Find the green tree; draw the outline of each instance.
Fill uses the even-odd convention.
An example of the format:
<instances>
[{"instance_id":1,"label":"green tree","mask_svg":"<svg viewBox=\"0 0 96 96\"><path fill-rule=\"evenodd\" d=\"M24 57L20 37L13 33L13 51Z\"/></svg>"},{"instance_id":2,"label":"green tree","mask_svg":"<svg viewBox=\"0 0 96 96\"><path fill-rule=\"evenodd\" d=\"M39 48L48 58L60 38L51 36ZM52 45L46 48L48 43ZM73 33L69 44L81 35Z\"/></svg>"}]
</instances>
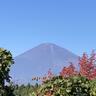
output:
<instances>
[{"instance_id":1,"label":"green tree","mask_svg":"<svg viewBox=\"0 0 96 96\"><path fill-rule=\"evenodd\" d=\"M9 86L7 86L9 84L10 84L11 80L11 77L9 75L11 65L15 62L13 62L12 53L11 55L10 51L8 51L2 48L0 48L0 96L8 96L7 93L8 90L9 92L9 88L11 92L12 91ZM7 85L6 84L6 83L9 83ZM12 88L12 87L11 86L11 88Z\"/></svg>"}]
</instances>

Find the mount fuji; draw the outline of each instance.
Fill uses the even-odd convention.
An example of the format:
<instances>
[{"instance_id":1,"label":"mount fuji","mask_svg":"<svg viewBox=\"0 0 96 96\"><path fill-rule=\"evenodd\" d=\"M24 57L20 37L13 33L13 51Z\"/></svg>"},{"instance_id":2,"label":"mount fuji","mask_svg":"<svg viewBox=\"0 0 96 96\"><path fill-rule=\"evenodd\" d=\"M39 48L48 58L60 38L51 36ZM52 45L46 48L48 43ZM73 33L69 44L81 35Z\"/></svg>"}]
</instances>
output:
<instances>
[{"instance_id":1,"label":"mount fuji","mask_svg":"<svg viewBox=\"0 0 96 96\"><path fill-rule=\"evenodd\" d=\"M55 44L49 43L44 43L42 44L41 44L23 53L18 56L17 55L14 59L15 63L12 67L11 69L11 73L10 73L14 81L17 82L25 83L32 82L32 77L41 76L45 76L43 75L47 74L48 70L51 69L54 74L55 74L59 73L61 69L65 66L71 65L70 64L71 61L75 66L78 66L78 56L74 54L66 49L59 46Z\"/></svg>"}]
</instances>

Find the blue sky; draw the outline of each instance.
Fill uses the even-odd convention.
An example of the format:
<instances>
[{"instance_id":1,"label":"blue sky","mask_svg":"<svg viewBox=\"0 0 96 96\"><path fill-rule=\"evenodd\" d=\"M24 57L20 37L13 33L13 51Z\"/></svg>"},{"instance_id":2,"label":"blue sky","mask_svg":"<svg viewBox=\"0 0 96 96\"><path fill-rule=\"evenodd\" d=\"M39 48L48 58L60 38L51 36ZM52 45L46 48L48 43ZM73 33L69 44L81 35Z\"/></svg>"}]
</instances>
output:
<instances>
[{"instance_id":1,"label":"blue sky","mask_svg":"<svg viewBox=\"0 0 96 96\"><path fill-rule=\"evenodd\" d=\"M75 53L76 54L81 55L83 51L84 53L85 51L89 53L90 53L92 49L96 49L96 0L0 0L0 46L5 48L9 50L13 53L13 56L16 56L29 49L41 43L50 42L50 43L54 43L63 47Z\"/></svg>"}]
</instances>

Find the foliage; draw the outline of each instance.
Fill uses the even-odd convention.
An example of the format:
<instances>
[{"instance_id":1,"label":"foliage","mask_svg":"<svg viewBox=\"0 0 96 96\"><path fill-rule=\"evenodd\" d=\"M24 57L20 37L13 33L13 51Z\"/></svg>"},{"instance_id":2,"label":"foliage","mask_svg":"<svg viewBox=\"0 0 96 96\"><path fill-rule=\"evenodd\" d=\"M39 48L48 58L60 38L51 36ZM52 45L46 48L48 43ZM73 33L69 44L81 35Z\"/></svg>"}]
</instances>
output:
<instances>
[{"instance_id":1,"label":"foliage","mask_svg":"<svg viewBox=\"0 0 96 96\"><path fill-rule=\"evenodd\" d=\"M96 77L96 54L94 52L94 50L89 58L88 56L85 52L82 57L83 58L81 58L79 63L80 67L80 73L81 75L86 77L91 80L95 79Z\"/></svg>"},{"instance_id":2,"label":"foliage","mask_svg":"<svg viewBox=\"0 0 96 96\"><path fill-rule=\"evenodd\" d=\"M74 76L78 75L78 73L75 68L73 64L71 64L67 67L65 67L61 70L60 75L61 76L65 78L72 76Z\"/></svg>"},{"instance_id":3,"label":"foliage","mask_svg":"<svg viewBox=\"0 0 96 96\"><path fill-rule=\"evenodd\" d=\"M6 83L10 84L11 83L10 80L11 82L10 78L11 78L9 75L11 64L13 64L13 61L12 56L10 52L2 48L0 48L0 96L14 96L9 94L11 94L13 89L12 89L11 85L7 86Z\"/></svg>"},{"instance_id":4,"label":"foliage","mask_svg":"<svg viewBox=\"0 0 96 96\"><path fill-rule=\"evenodd\" d=\"M90 56L89 58L88 56L85 52L83 55L80 59L79 62L79 67L80 67L79 71L77 70L76 69L73 64L72 64L67 67L65 67L61 70L60 75L64 77L64 78L72 76L75 76L80 74L82 76L86 77L88 79L92 80L96 78L96 53L95 55L94 50Z\"/></svg>"},{"instance_id":5,"label":"foliage","mask_svg":"<svg viewBox=\"0 0 96 96\"><path fill-rule=\"evenodd\" d=\"M90 96L96 96L96 78L95 80L91 80L90 83Z\"/></svg>"},{"instance_id":6,"label":"foliage","mask_svg":"<svg viewBox=\"0 0 96 96\"><path fill-rule=\"evenodd\" d=\"M26 84L28 85L19 85L21 86L15 85L15 89L14 92L15 96L38 96L38 91L40 87L40 85L36 84L34 86L30 84Z\"/></svg>"},{"instance_id":7,"label":"foliage","mask_svg":"<svg viewBox=\"0 0 96 96\"><path fill-rule=\"evenodd\" d=\"M15 85L15 92L14 90L15 96L82 96L80 95L85 96L96 96L96 80L89 80L85 77L79 76L74 76L66 78L64 78L61 76L58 76L54 77L40 85L37 84L33 86L34 85L27 84L29 85L19 85L21 86Z\"/></svg>"},{"instance_id":8,"label":"foliage","mask_svg":"<svg viewBox=\"0 0 96 96\"><path fill-rule=\"evenodd\" d=\"M47 96L90 96L90 85L89 80L84 77L80 76L74 76L70 78L63 78L60 76L56 76L58 77L55 77L48 81L43 84L40 92L41 94L42 92L42 96L46 95Z\"/></svg>"}]
</instances>

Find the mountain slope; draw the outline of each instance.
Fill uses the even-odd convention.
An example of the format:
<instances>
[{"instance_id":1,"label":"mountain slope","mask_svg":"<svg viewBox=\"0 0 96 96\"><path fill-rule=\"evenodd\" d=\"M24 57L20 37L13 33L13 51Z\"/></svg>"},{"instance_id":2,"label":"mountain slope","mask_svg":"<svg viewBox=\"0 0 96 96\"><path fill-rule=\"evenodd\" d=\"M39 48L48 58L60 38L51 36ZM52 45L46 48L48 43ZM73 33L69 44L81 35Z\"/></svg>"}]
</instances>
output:
<instances>
[{"instance_id":1,"label":"mountain slope","mask_svg":"<svg viewBox=\"0 0 96 96\"><path fill-rule=\"evenodd\" d=\"M51 70L55 73L61 72L60 71L60 69L64 66L68 66L72 61L77 67L78 57L78 56L65 49L58 46L54 44L48 43L44 43L46 44L42 44L26 52L25 52L22 54L14 58L15 59L15 63L13 67L12 66L11 74L14 80L18 80L23 83L24 82L31 82L32 77L37 76L43 76L47 73L50 68L51 68Z\"/></svg>"}]
</instances>

